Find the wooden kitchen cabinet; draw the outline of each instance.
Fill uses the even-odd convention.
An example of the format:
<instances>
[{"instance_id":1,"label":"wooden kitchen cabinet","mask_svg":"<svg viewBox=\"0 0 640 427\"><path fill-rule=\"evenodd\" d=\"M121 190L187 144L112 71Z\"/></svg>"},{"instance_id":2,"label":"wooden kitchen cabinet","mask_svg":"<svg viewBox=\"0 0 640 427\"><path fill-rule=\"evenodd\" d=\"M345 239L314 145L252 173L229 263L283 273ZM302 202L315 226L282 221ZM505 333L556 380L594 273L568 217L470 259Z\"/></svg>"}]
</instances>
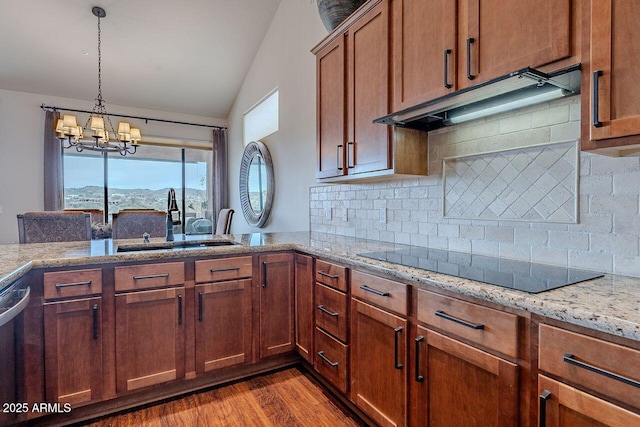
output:
<instances>
[{"instance_id":1,"label":"wooden kitchen cabinet","mask_svg":"<svg viewBox=\"0 0 640 427\"><path fill-rule=\"evenodd\" d=\"M242 256L240 257L219 258L195 261L195 331L196 335L195 342L196 372L202 373L230 366L250 362L252 353L252 318L251 292L252 256Z\"/></svg>"},{"instance_id":2,"label":"wooden kitchen cabinet","mask_svg":"<svg viewBox=\"0 0 640 427\"><path fill-rule=\"evenodd\" d=\"M392 175L427 175L427 146L426 133L410 129L395 128L373 123L374 119L387 115L390 111L390 41L389 0L373 1L360 10L358 16L346 27L339 27L328 39L313 50L317 58L317 178L326 182L371 178Z\"/></svg>"},{"instance_id":3,"label":"wooden kitchen cabinet","mask_svg":"<svg viewBox=\"0 0 640 427\"><path fill-rule=\"evenodd\" d=\"M456 39L457 33L456 1L422 0L393 0L392 11L393 75L393 111L399 111L445 95L457 89L456 73L457 53Z\"/></svg>"},{"instance_id":4,"label":"wooden kitchen cabinet","mask_svg":"<svg viewBox=\"0 0 640 427\"><path fill-rule=\"evenodd\" d=\"M606 425L636 425L640 412L640 351L638 350L541 323L539 327L539 392L550 391L551 395L540 400L540 410L543 414L547 404L556 409L552 416L557 419L557 411L563 412L557 407L565 407L578 414L582 413L585 417L599 420ZM636 409L635 417L636 423L616 424L613 420L617 419L612 413L625 414L616 406L617 402ZM568 384L553 384L544 374L561 379ZM610 421L602 417L610 413L612 417ZM601 407L603 412L593 411L596 407ZM611 400L614 404L607 403L602 399ZM559 425L549 421L547 425ZM593 406L585 405L593 401ZM547 406L547 414L552 410Z\"/></svg>"},{"instance_id":5,"label":"wooden kitchen cabinet","mask_svg":"<svg viewBox=\"0 0 640 427\"><path fill-rule=\"evenodd\" d=\"M414 417L418 419L416 425L425 425L440 426L444 425L475 426L518 426L518 369L517 365L445 335L433 331L421 326L417 326L417 335L414 340L413 356L415 365L412 381Z\"/></svg>"},{"instance_id":6,"label":"wooden kitchen cabinet","mask_svg":"<svg viewBox=\"0 0 640 427\"><path fill-rule=\"evenodd\" d=\"M184 287L133 292L115 295L116 341L116 389L120 393L185 377L185 350L184 346L185 332L184 300L185 294Z\"/></svg>"},{"instance_id":7,"label":"wooden kitchen cabinet","mask_svg":"<svg viewBox=\"0 0 640 427\"><path fill-rule=\"evenodd\" d=\"M49 272L43 274L43 294L45 301L43 306L44 328L45 397L48 402L68 403L75 406L101 400L103 396L103 373L106 368L103 364L103 327L102 272L100 268L92 269Z\"/></svg>"},{"instance_id":8,"label":"wooden kitchen cabinet","mask_svg":"<svg viewBox=\"0 0 640 427\"><path fill-rule=\"evenodd\" d=\"M540 403L539 410L539 426L544 427L559 427L616 426L623 427L640 425L640 415L613 404L565 384L542 375L539 375L539 382Z\"/></svg>"},{"instance_id":9,"label":"wooden kitchen cabinet","mask_svg":"<svg viewBox=\"0 0 640 427\"><path fill-rule=\"evenodd\" d=\"M519 422L519 367L515 362L518 358L518 316L469 302L419 289L416 293L417 324L411 350L412 364L411 382L412 386L412 421L417 425L516 426Z\"/></svg>"},{"instance_id":10,"label":"wooden kitchen cabinet","mask_svg":"<svg viewBox=\"0 0 640 427\"><path fill-rule=\"evenodd\" d=\"M640 28L637 21L640 16L640 3L628 0L594 0L590 3L590 24L589 43L584 43L591 48L583 54L590 59L590 70L585 70L587 83L583 80L583 85L589 88L582 91L582 150L598 150L603 153L616 155L637 154L640 150L640 91L638 83L640 76L640 70L637 65L637 59L640 54Z\"/></svg>"},{"instance_id":11,"label":"wooden kitchen cabinet","mask_svg":"<svg viewBox=\"0 0 640 427\"><path fill-rule=\"evenodd\" d=\"M295 341L297 352L309 363L313 364L314 332L314 302L313 289L314 285L313 260L311 256L295 253Z\"/></svg>"},{"instance_id":12,"label":"wooden kitchen cabinet","mask_svg":"<svg viewBox=\"0 0 640 427\"><path fill-rule=\"evenodd\" d=\"M458 89L474 85L529 66L534 68L561 60L571 55L571 0L545 0L533 2L524 2L517 0L460 0L458 4L458 20L459 24L457 54L457 71Z\"/></svg>"},{"instance_id":13,"label":"wooden kitchen cabinet","mask_svg":"<svg viewBox=\"0 0 640 427\"><path fill-rule=\"evenodd\" d=\"M294 275L295 268L293 252L262 255L258 258L260 269L259 279L260 299L260 357L262 358L292 351L295 345L294 330Z\"/></svg>"},{"instance_id":14,"label":"wooden kitchen cabinet","mask_svg":"<svg viewBox=\"0 0 640 427\"><path fill-rule=\"evenodd\" d=\"M196 372L201 373L251 361L251 279L243 279L216 283L200 284L195 286L196 304Z\"/></svg>"},{"instance_id":15,"label":"wooden kitchen cabinet","mask_svg":"<svg viewBox=\"0 0 640 427\"><path fill-rule=\"evenodd\" d=\"M351 398L357 406L381 426L403 426L407 424L407 345L408 335L406 319L356 299L352 299L351 312Z\"/></svg>"},{"instance_id":16,"label":"wooden kitchen cabinet","mask_svg":"<svg viewBox=\"0 0 640 427\"><path fill-rule=\"evenodd\" d=\"M45 359L45 395L48 402L68 403L74 406L100 400L103 395L103 364L102 297L96 297L64 301L44 303Z\"/></svg>"}]
</instances>

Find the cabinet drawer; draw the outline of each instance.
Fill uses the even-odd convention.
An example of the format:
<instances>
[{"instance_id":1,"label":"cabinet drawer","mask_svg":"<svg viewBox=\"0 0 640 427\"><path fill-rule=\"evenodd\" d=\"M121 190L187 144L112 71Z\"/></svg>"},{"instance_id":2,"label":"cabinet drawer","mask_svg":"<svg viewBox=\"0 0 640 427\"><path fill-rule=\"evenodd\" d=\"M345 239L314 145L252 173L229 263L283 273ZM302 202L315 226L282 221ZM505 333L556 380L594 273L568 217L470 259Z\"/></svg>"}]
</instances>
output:
<instances>
[{"instance_id":1,"label":"cabinet drawer","mask_svg":"<svg viewBox=\"0 0 640 427\"><path fill-rule=\"evenodd\" d=\"M102 269L93 269L69 271L64 271L44 273L44 296L45 300L82 296L97 295L102 293Z\"/></svg>"},{"instance_id":2,"label":"cabinet drawer","mask_svg":"<svg viewBox=\"0 0 640 427\"><path fill-rule=\"evenodd\" d=\"M315 328L315 345L316 353L314 359L314 365L315 369L343 393L347 393L347 373L348 347L324 332L320 328Z\"/></svg>"},{"instance_id":3,"label":"cabinet drawer","mask_svg":"<svg viewBox=\"0 0 640 427\"><path fill-rule=\"evenodd\" d=\"M443 296L422 290L418 290L417 317L419 321L483 346L514 358L518 357L518 319L516 315L496 310L460 300Z\"/></svg>"},{"instance_id":4,"label":"cabinet drawer","mask_svg":"<svg viewBox=\"0 0 640 427\"><path fill-rule=\"evenodd\" d=\"M248 278L252 276L252 256L238 257L195 261L195 279L196 283L213 282L227 280L233 280L241 278Z\"/></svg>"},{"instance_id":5,"label":"cabinet drawer","mask_svg":"<svg viewBox=\"0 0 640 427\"><path fill-rule=\"evenodd\" d=\"M347 294L333 289L318 283L315 283L315 303L316 307L315 322L316 326L320 327L343 342L347 342Z\"/></svg>"},{"instance_id":6,"label":"cabinet drawer","mask_svg":"<svg viewBox=\"0 0 640 427\"><path fill-rule=\"evenodd\" d=\"M400 314L407 315L407 286L397 282L353 270L352 275L352 296L375 304Z\"/></svg>"},{"instance_id":7,"label":"cabinet drawer","mask_svg":"<svg viewBox=\"0 0 640 427\"><path fill-rule=\"evenodd\" d=\"M185 283L184 266L184 262L174 262L170 263L150 264L118 267L114 268L115 282L115 291L118 292L181 285Z\"/></svg>"},{"instance_id":8,"label":"cabinet drawer","mask_svg":"<svg viewBox=\"0 0 640 427\"><path fill-rule=\"evenodd\" d=\"M539 332L539 369L548 373L566 379L571 382L636 407L640 409L640 351L550 326L546 325L540 325Z\"/></svg>"},{"instance_id":9,"label":"cabinet drawer","mask_svg":"<svg viewBox=\"0 0 640 427\"><path fill-rule=\"evenodd\" d=\"M347 268L319 260L316 261L315 281L334 288L347 292Z\"/></svg>"}]
</instances>

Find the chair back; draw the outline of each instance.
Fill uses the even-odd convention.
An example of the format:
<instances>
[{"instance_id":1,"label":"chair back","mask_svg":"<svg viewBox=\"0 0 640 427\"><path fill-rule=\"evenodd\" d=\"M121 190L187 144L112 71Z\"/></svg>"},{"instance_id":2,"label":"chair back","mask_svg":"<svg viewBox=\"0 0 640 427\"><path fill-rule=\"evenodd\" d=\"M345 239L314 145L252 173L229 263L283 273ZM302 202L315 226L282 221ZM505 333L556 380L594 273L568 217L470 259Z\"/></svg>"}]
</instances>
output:
<instances>
[{"instance_id":1,"label":"chair back","mask_svg":"<svg viewBox=\"0 0 640 427\"><path fill-rule=\"evenodd\" d=\"M83 212L45 211L38 212L28 212L17 215L19 240L20 243L66 242L67 241L82 241L91 239L91 214Z\"/></svg>"},{"instance_id":2,"label":"chair back","mask_svg":"<svg viewBox=\"0 0 640 427\"><path fill-rule=\"evenodd\" d=\"M90 213L91 217L91 223L93 224L95 223L99 224L104 223L104 219L103 210L99 209L65 209L64 212L83 212Z\"/></svg>"},{"instance_id":3,"label":"chair back","mask_svg":"<svg viewBox=\"0 0 640 427\"><path fill-rule=\"evenodd\" d=\"M220 210L216 224L216 234L229 234L230 232L231 223L234 211L233 209L229 209L225 208Z\"/></svg>"},{"instance_id":4,"label":"chair back","mask_svg":"<svg viewBox=\"0 0 640 427\"><path fill-rule=\"evenodd\" d=\"M112 235L114 239L125 239L138 238L142 239L144 233L148 233L152 237L164 237L166 234L166 213L161 211L151 210L122 210L118 213L112 214Z\"/></svg>"}]
</instances>

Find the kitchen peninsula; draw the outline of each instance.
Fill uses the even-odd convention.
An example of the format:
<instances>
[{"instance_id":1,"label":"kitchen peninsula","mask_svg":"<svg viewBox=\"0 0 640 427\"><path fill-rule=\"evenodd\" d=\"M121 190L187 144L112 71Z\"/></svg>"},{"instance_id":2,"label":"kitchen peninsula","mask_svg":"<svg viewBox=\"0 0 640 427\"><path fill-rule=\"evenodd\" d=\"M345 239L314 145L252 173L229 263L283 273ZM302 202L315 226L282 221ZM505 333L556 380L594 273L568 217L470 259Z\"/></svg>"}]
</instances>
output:
<instances>
[{"instance_id":1,"label":"kitchen peninsula","mask_svg":"<svg viewBox=\"0 0 640 427\"><path fill-rule=\"evenodd\" d=\"M538 386L594 392L585 396L635 416L640 400L636 386L556 361L581 348L588 353L577 362L596 362L637 385L640 359L640 279L611 275L537 294L532 294L362 257L361 253L402 249L405 245L311 232L229 235L237 245L120 252L117 247L141 242L104 240L80 242L0 246L2 286L21 278L31 287L31 300L24 314L24 364L19 371L19 388L27 401L75 401L72 413L51 416L58 421L86 419L286 366L300 363L365 419L380 425L393 416L400 426L421 422L423 404L430 390L439 386L437 375L425 375L437 355L446 353L447 364L465 362L494 379L502 404L515 425L534 425L538 417ZM49 375L65 364L55 357L69 351L55 346L73 337L57 337L52 345L51 321L66 322L66 328L101 344L96 348L84 348L101 367L84 391L62 390L62 378ZM144 372L134 359L154 367L154 356L136 354L136 323L149 314L164 331L160 348L164 358L154 373ZM399 389L398 399L388 404L377 399L381 392L367 382L371 370L380 368L376 375ZM213 312L231 316L243 333L224 334L223 328L206 328L206 318ZM383 348L373 349L366 339L371 333L380 335ZM65 320L66 307L80 313L79 321ZM63 285L82 283L86 280L95 284L88 290ZM345 335L333 328L334 322L344 322ZM217 348L206 339L225 343L226 349ZM619 364L605 365L618 357ZM152 311L143 311L160 301ZM370 361L368 352L378 355ZM396 368L387 370L387 361Z\"/></svg>"}]
</instances>

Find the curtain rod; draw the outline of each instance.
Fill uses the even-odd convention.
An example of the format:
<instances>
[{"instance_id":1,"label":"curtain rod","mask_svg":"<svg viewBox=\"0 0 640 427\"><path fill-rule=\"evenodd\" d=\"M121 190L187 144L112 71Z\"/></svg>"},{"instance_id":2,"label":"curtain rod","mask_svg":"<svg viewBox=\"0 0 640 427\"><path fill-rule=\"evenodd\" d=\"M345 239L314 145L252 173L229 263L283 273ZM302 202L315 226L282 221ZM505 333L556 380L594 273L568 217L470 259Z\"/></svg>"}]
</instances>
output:
<instances>
[{"instance_id":1,"label":"curtain rod","mask_svg":"<svg viewBox=\"0 0 640 427\"><path fill-rule=\"evenodd\" d=\"M152 118L137 116L125 115L108 113L107 115L110 116L126 118L145 120L145 122L152 121L168 123L184 125L211 128L221 130L225 130L228 128L226 126L222 126L210 125L194 123ZM82 113L86 113L90 114L93 112L89 110L83 110L52 106L48 106L43 104L39 107L44 110L48 110L56 112L59 110Z\"/></svg>"}]
</instances>

